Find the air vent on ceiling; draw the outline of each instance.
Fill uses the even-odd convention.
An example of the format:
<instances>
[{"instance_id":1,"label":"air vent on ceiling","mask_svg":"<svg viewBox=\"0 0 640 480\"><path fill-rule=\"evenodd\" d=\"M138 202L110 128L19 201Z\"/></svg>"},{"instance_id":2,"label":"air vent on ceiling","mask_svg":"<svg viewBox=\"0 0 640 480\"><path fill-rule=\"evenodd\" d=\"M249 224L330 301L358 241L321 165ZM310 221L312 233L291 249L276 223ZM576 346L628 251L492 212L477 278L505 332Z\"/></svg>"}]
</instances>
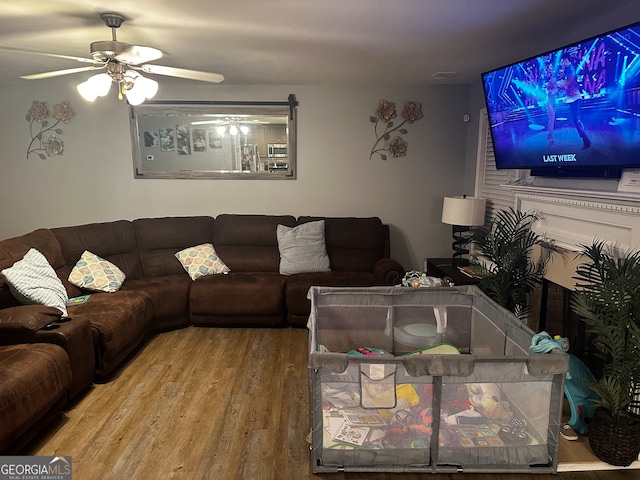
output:
<instances>
[{"instance_id":1,"label":"air vent on ceiling","mask_svg":"<svg viewBox=\"0 0 640 480\"><path fill-rule=\"evenodd\" d=\"M453 78L457 76L458 72L436 72L429 78L432 80L448 80Z\"/></svg>"}]
</instances>

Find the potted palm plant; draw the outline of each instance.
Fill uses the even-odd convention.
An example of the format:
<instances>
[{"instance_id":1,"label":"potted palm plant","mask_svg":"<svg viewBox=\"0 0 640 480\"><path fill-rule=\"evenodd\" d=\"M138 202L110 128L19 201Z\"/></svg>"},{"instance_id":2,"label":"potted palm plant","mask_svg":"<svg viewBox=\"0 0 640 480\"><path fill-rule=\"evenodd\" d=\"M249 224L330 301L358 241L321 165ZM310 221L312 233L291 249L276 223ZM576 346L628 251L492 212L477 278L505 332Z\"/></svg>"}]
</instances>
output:
<instances>
[{"instance_id":1,"label":"potted palm plant","mask_svg":"<svg viewBox=\"0 0 640 480\"><path fill-rule=\"evenodd\" d=\"M630 252L618 256L601 241L595 241L589 246L582 246L582 254L586 261L576 268L576 291L572 298L572 309L586 324L598 343L601 357L604 363L601 378L587 385L601 398L588 429L589 443L595 455L602 460L613 465L627 466L637 459L640 452L640 376L640 252Z\"/></svg>"},{"instance_id":2,"label":"potted palm plant","mask_svg":"<svg viewBox=\"0 0 640 480\"><path fill-rule=\"evenodd\" d=\"M473 266L473 273L480 277L478 286L494 301L512 312L523 320L530 310L529 297L534 288L541 282L551 253L556 251L556 247L532 229L533 223L539 220L539 214L534 211L523 212L511 208L497 212L495 217L488 225L472 230L471 241L477 248L484 261ZM537 247L542 247L542 254L536 256L533 250Z\"/></svg>"}]
</instances>

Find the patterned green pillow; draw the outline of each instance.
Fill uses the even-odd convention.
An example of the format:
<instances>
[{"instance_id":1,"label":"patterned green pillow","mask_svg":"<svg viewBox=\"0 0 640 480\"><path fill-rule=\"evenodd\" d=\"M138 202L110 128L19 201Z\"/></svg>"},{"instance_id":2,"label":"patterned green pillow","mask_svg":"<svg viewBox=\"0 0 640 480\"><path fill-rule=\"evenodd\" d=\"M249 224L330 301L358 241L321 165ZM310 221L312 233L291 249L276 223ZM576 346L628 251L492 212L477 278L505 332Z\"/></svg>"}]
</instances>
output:
<instances>
[{"instance_id":1,"label":"patterned green pillow","mask_svg":"<svg viewBox=\"0 0 640 480\"><path fill-rule=\"evenodd\" d=\"M208 243L192 247L187 248L174 254L177 257L193 281L203 276L214 274L227 273L231 270L218 256L212 244Z\"/></svg>"},{"instance_id":2,"label":"patterned green pillow","mask_svg":"<svg viewBox=\"0 0 640 480\"><path fill-rule=\"evenodd\" d=\"M108 292L111 293L119 290L125 280L126 276L116 265L88 251L84 251L81 257L72 270L68 279L72 284L78 287L96 291Z\"/></svg>"}]
</instances>

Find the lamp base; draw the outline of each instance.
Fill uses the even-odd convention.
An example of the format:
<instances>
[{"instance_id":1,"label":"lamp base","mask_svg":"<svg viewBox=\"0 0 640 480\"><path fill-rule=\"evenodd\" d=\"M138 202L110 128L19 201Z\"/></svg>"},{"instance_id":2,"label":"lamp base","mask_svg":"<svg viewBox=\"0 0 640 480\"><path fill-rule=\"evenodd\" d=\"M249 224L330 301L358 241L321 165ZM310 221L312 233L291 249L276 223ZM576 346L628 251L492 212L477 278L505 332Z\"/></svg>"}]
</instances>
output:
<instances>
[{"instance_id":1,"label":"lamp base","mask_svg":"<svg viewBox=\"0 0 640 480\"><path fill-rule=\"evenodd\" d=\"M452 256L452 266L455 267L464 266L469 264L469 260L462 256L470 254L467 246L470 242L470 238L467 234L471 229L467 226L452 225L452 236L453 240L452 244L452 248L454 252Z\"/></svg>"}]
</instances>

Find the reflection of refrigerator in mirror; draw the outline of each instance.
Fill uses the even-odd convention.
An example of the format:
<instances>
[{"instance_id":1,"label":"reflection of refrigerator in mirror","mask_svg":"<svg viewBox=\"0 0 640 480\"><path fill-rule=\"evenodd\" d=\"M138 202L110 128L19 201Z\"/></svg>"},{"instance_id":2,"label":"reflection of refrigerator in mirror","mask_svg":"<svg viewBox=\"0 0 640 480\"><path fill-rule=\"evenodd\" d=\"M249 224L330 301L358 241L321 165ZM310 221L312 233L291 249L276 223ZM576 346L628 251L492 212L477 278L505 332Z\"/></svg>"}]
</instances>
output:
<instances>
[{"instance_id":1,"label":"reflection of refrigerator in mirror","mask_svg":"<svg viewBox=\"0 0 640 480\"><path fill-rule=\"evenodd\" d=\"M242 144L241 161L241 166L242 171L247 172L257 172L259 163L259 156L258 149L256 144Z\"/></svg>"}]
</instances>

